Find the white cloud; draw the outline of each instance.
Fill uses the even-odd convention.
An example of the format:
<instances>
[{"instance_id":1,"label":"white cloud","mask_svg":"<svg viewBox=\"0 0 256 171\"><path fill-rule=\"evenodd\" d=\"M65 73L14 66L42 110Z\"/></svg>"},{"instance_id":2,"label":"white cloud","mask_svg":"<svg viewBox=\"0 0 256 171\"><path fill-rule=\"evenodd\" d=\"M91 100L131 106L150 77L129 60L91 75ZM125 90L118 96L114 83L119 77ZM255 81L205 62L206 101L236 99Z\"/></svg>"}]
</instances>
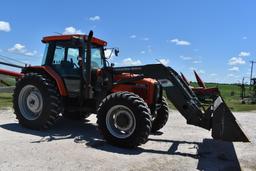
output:
<instances>
[{"instance_id":1,"label":"white cloud","mask_svg":"<svg viewBox=\"0 0 256 171\"><path fill-rule=\"evenodd\" d=\"M8 49L9 52L17 53L24 54L26 51L26 49L24 45L18 43L16 44L11 48Z\"/></svg>"},{"instance_id":2,"label":"white cloud","mask_svg":"<svg viewBox=\"0 0 256 171\"><path fill-rule=\"evenodd\" d=\"M2 48L1 50L0 48L0 52L3 52Z\"/></svg>"},{"instance_id":3,"label":"white cloud","mask_svg":"<svg viewBox=\"0 0 256 171\"><path fill-rule=\"evenodd\" d=\"M215 73L211 73L210 76L213 77L217 76L217 74Z\"/></svg>"},{"instance_id":4,"label":"white cloud","mask_svg":"<svg viewBox=\"0 0 256 171\"><path fill-rule=\"evenodd\" d=\"M0 31L9 32L11 31L11 27L9 23L10 22L0 21Z\"/></svg>"},{"instance_id":5,"label":"white cloud","mask_svg":"<svg viewBox=\"0 0 256 171\"><path fill-rule=\"evenodd\" d=\"M167 59L161 58L160 60L159 58L159 63L164 64L162 65L168 66L169 62L170 62L169 59Z\"/></svg>"},{"instance_id":6,"label":"white cloud","mask_svg":"<svg viewBox=\"0 0 256 171\"><path fill-rule=\"evenodd\" d=\"M198 60L193 61L194 64L198 64L203 62L199 60Z\"/></svg>"},{"instance_id":7,"label":"white cloud","mask_svg":"<svg viewBox=\"0 0 256 171\"><path fill-rule=\"evenodd\" d=\"M231 59L230 57L228 64L231 65L239 65L247 63L240 57L232 57Z\"/></svg>"},{"instance_id":8,"label":"white cloud","mask_svg":"<svg viewBox=\"0 0 256 171\"><path fill-rule=\"evenodd\" d=\"M201 69L198 71L200 74L205 74L205 71Z\"/></svg>"},{"instance_id":9,"label":"white cloud","mask_svg":"<svg viewBox=\"0 0 256 171\"><path fill-rule=\"evenodd\" d=\"M245 57L250 56L250 52L241 51L239 54L239 57Z\"/></svg>"},{"instance_id":10,"label":"white cloud","mask_svg":"<svg viewBox=\"0 0 256 171\"><path fill-rule=\"evenodd\" d=\"M181 56L179 57L183 60L191 60L193 58L191 57L185 56Z\"/></svg>"},{"instance_id":11,"label":"white cloud","mask_svg":"<svg viewBox=\"0 0 256 171\"><path fill-rule=\"evenodd\" d=\"M95 21L99 21L101 19L100 16L92 16L88 18L90 19L88 20Z\"/></svg>"},{"instance_id":12,"label":"white cloud","mask_svg":"<svg viewBox=\"0 0 256 171\"><path fill-rule=\"evenodd\" d=\"M236 75L232 74L229 74L226 76L230 77L234 77Z\"/></svg>"},{"instance_id":13,"label":"white cloud","mask_svg":"<svg viewBox=\"0 0 256 171\"><path fill-rule=\"evenodd\" d=\"M85 34L80 30L79 30L74 27L71 26L66 28L65 29L63 33L64 34Z\"/></svg>"},{"instance_id":14,"label":"white cloud","mask_svg":"<svg viewBox=\"0 0 256 171\"><path fill-rule=\"evenodd\" d=\"M25 55L30 56L34 56L38 54L39 53L35 50L32 52L26 52Z\"/></svg>"},{"instance_id":15,"label":"white cloud","mask_svg":"<svg viewBox=\"0 0 256 171\"><path fill-rule=\"evenodd\" d=\"M149 44L147 47L147 52L150 53L153 51L152 48L151 44L150 46Z\"/></svg>"},{"instance_id":16,"label":"white cloud","mask_svg":"<svg viewBox=\"0 0 256 171\"><path fill-rule=\"evenodd\" d=\"M239 67L233 66L235 67L229 68L229 71L239 71Z\"/></svg>"},{"instance_id":17,"label":"white cloud","mask_svg":"<svg viewBox=\"0 0 256 171\"><path fill-rule=\"evenodd\" d=\"M144 54L146 53L146 52L144 50L139 53Z\"/></svg>"},{"instance_id":18,"label":"white cloud","mask_svg":"<svg viewBox=\"0 0 256 171\"><path fill-rule=\"evenodd\" d=\"M191 44L190 42L184 40L180 40L176 38L174 39L172 39L171 42L176 44L177 45L183 46L187 46Z\"/></svg>"},{"instance_id":19,"label":"white cloud","mask_svg":"<svg viewBox=\"0 0 256 171\"><path fill-rule=\"evenodd\" d=\"M8 52L19 54L25 55L28 56L34 56L38 55L38 52L36 50L32 51L28 51L26 48L26 46L19 43L16 44L11 48L8 49Z\"/></svg>"},{"instance_id":20,"label":"white cloud","mask_svg":"<svg viewBox=\"0 0 256 171\"><path fill-rule=\"evenodd\" d=\"M242 37L243 40L247 40L248 38L245 36Z\"/></svg>"},{"instance_id":21,"label":"white cloud","mask_svg":"<svg viewBox=\"0 0 256 171\"><path fill-rule=\"evenodd\" d=\"M145 41L148 41L149 39L150 38L146 37L142 39Z\"/></svg>"},{"instance_id":22,"label":"white cloud","mask_svg":"<svg viewBox=\"0 0 256 171\"><path fill-rule=\"evenodd\" d=\"M193 70L198 70L194 67L191 67L188 69Z\"/></svg>"},{"instance_id":23,"label":"white cloud","mask_svg":"<svg viewBox=\"0 0 256 171\"><path fill-rule=\"evenodd\" d=\"M127 58L122 61L122 66L133 66L140 65L143 63L139 60L134 60L130 58Z\"/></svg>"},{"instance_id":24,"label":"white cloud","mask_svg":"<svg viewBox=\"0 0 256 171\"><path fill-rule=\"evenodd\" d=\"M131 35L130 38L132 39L134 39L138 36L134 35Z\"/></svg>"}]
</instances>

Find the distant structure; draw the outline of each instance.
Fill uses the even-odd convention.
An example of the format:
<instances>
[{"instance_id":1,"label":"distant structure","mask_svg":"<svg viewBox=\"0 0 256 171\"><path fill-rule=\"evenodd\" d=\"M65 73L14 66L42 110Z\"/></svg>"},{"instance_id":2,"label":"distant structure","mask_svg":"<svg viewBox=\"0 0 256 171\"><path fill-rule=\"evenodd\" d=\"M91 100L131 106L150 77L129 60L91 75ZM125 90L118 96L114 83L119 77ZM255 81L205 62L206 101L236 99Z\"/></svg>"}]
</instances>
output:
<instances>
[{"instance_id":1,"label":"distant structure","mask_svg":"<svg viewBox=\"0 0 256 171\"><path fill-rule=\"evenodd\" d=\"M250 61L251 65L250 82L248 87L248 83L247 85L244 80L247 77L243 77L243 79L241 85L240 84L241 90L241 102L244 103L249 103L256 104L256 77L253 77L254 63L255 65L256 61ZM247 93L246 94L246 89L249 92Z\"/></svg>"},{"instance_id":2,"label":"distant structure","mask_svg":"<svg viewBox=\"0 0 256 171\"><path fill-rule=\"evenodd\" d=\"M255 80L256 78L253 78L253 73L254 65L256 62L256 61L250 61L251 65L251 69L250 78L250 86L254 85L253 84L253 80Z\"/></svg>"},{"instance_id":3,"label":"distant structure","mask_svg":"<svg viewBox=\"0 0 256 171\"><path fill-rule=\"evenodd\" d=\"M252 85L251 84L252 89L252 95L255 99L256 97L256 78L253 78L251 79Z\"/></svg>"}]
</instances>

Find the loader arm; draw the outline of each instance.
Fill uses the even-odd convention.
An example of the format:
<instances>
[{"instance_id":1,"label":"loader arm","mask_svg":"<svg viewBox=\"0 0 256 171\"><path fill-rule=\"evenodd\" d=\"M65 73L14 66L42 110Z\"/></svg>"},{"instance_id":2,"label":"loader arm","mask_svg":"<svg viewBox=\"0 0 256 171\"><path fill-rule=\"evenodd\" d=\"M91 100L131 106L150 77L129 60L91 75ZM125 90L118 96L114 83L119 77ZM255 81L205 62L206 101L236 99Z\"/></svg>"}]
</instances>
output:
<instances>
[{"instance_id":1,"label":"loader arm","mask_svg":"<svg viewBox=\"0 0 256 171\"><path fill-rule=\"evenodd\" d=\"M163 88L166 92L167 97L173 104L181 114L187 121L187 124L198 126L204 128L208 130L212 129L212 134L213 138L218 139L229 141L249 141L248 139L238 124L235 118L221 97L218 97L217 99L208 109L204 110L200 102L194 93L190 88L179 75L177 72L170 67L166 67L161 64L151 64L149 65L140 66L122 67L118 67L114 68L114 73L122 73L126 72L129 73L140 74L146 77L155 79L159 81Z\"/></svg>"}]
</instances>

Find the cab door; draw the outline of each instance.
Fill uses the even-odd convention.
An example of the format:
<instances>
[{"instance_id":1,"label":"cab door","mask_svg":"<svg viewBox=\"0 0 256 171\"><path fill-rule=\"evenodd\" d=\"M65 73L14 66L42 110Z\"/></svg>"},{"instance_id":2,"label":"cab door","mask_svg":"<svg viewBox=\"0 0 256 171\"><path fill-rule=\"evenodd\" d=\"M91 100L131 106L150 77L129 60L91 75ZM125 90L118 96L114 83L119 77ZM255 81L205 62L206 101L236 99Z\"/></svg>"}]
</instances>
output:
<instances>
[{"instance_id":1,"label":"cab door","mask_svg":"<svg viewBox=\"0 0 256 171\"><path fill-rule=\"evenodd\" d=\"M81 69L78 62L79 50L79 48L72 47L67 47L59 45L56 45L54 51L51 65L56 72L62 77L64 81L69 94L69 96L77 96L80 92L80 81Z\"/></svg>"}]
</instances>

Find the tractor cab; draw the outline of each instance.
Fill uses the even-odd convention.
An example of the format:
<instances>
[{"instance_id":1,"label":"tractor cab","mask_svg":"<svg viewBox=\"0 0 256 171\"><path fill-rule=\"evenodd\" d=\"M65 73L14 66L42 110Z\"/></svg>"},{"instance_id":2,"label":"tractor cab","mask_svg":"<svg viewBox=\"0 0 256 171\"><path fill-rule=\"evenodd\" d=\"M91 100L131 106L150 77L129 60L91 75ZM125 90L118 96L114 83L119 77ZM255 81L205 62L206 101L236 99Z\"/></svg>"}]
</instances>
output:
<instances>
[{"instance_id":1,"label":"tractor cab","mask_svg":"<svg viewBox=\"0 0 256 171\"><path fill-rule=\"evenodd\" d=\"M68 92L70 96L76 96L80 91L81 71L84 65L86 66L87 38L89 38L85 35L60 35L58 36L52 36L44 37L42 41L46 46L44 57L42 63L43 66L50 66L53 70L59 74L64 81ZM90 57L91 59L91 69L93 74L97 70L102 68L106 66L106 59L104 53L104 47L108 44L104 41L96 38L92 38L91 43L90 49L91 53ZM83 69L86 70L86 67Z\"/></svg>"}]
</instances>

